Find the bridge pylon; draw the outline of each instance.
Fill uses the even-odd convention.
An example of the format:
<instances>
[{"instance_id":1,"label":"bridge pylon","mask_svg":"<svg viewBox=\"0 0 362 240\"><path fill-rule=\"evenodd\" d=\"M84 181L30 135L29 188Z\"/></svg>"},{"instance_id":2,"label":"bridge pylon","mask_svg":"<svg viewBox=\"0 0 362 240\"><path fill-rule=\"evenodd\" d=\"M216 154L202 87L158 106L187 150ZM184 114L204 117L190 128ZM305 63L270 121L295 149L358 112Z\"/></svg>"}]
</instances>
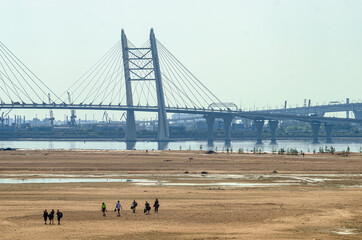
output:
<instances>
[{"instance_id":1,"label":"bridge pylon","mask_svg":"<svg viewBox=\"0 0 362 240\"><path fill-rule=\"evenodd\" d=\"M130 61L128 47L128 41L125 33L123 29L122 29L121 33L122 51L123 58L124 72L125 77L126 95L126 103L128 107L132 107L133 105L132 89L130 71ZM136 141L136 130L135 117L134 110L127 110L126 126L125 137L126 142L132 142Z\"/></svg>"},{"instance_id":2,"label":"bridge pylon","mask_svg":"<svg viewBox=\"0 0 362 240\"><path fill-rule=\"evenodd\" d=\"M168 141L169 139L169 130L167 117L166 112L165 100L164 95L162 82L161 73L158 55L156 40L155 35L153 29L151 29L150 34L150 44L151 44L150 48L152 53L153 69L155 77L156 87L157 92L158 112L158 133L157 140L160 141Z\"/></svg>"},{"instance_id":3,"label":"bridge pylon","mask_svg":"<svg viewBox=\"0 0 362 240\"><path fill-rule=\"evenodd\" d=\"M126 35L123 29L121 35L123 58L126 93L126 97L127 107L133 107L132 82L139 81L154 81L156 86L157 103L158 111L158 130L157 141L169 141L169 130L166 111L165 101L160 66L155 35L152 28L150 32L150 45L147 47L129 47ZM136 140L136 128L134 110L127 110L126 131L125 130L126 137L126 141L131 142Z\"/></svg>"}]
</instances>

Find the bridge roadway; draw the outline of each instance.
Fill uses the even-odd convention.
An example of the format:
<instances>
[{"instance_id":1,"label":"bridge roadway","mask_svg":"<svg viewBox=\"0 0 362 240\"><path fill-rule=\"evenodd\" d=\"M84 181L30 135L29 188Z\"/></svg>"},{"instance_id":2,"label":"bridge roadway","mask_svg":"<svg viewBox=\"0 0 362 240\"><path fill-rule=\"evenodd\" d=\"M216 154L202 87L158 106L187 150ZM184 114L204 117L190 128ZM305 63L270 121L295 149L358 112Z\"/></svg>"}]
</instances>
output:
<instances>
[{"instance_id":1,"label":"bridge roadway","mask_svg":"<svg viewBox=\"0 0 362 240\"><path fill-rule=\"evenodd\" d=\"M357 112L362 111L362 103L347 103L343 104L329 104L325 105L311 106L307 107L307 106L291 108L274 109L266 110L261 110L257 112L274 113L278 113L299 114L317 114L329 112L339 112L350 111Z\"/></svg>"},{"instance_id":2,"label":"bridge roadway","mask_svg":"<svg viewBox=\"0 0 362 240\"><path fill-rule=\"evenodd\" d=\"M257 143L262 143L262 129L264 125L264 121L268 120L272 136L271 141L272 143L276 143L275 135L279 120L296 120L311 123L313 132L313 142L318 143L318 134L321 124L324 124L327 135L327 142L331 142L332 126L337 123L358 123L362 124L362 119L353 119L329 117L313 116L298 114L275 113L259 111L243 111L223 110L192 108L176 108L166 107L166 113L173 113L196 114L205 116L208 127L208 138L209 142L213 142L213 125L216 118L223 118L225 125L225 141L229 144L231 133L231 122L234 117L239 117L253 120L257 131ZM40 104L34 103L30 104L22 103L11 103L13 104L0 103L0 109L30 109L38 109L83 110L100 110L125 111L154 112L158 112L158 106L137 106L115 105L104 105L76 104L56 103L50 104L44 103Z\"/></svg>"},{"instance_id":3,"label":"bridge roadway","mask_svg":"<svg viewBox=\"0 0 362 240\"><path fill-rule=\"evenodd\" d=\"M271 112L263 111L243 111L221 110L198 108L176 108L166 107L166 112L171 113L198 114L203 115L212 115L218 118L223 118L228 116L245 118L253 120L295 120L307 122L312 122L335 123L339 122L343 123L362 123L362 119L352 119L329 117L307 116L296 114L290 114L280 113L276 111ZM0 109L51 109L72 110L70 109L79 110L83 110L124 111L130 110L142 112L158 112L157 106L137 106L115 105L105 105L75 104L67 104L63 103L59 104L46 104L48 103L39 104L35 103L31 104L8 104L2 103L0 105Z\"/></svg>"}]
</instances>

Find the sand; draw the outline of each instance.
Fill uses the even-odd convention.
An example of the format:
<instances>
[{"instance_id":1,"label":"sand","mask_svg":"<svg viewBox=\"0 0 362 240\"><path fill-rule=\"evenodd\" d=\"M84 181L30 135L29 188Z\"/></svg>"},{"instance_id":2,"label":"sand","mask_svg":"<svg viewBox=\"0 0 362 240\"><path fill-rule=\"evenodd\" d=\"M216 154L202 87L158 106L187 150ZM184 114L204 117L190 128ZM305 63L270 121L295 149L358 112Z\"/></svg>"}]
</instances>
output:
<instances>
[{"instance_id":1,"label":"sand","mask_svg":"<svg viewBox=\"0 0 362 240\"><path fill-rule=\"evenodd\" d=\"M146 153L142 151L65 151L18 150L0 152L0 179L23 179L21 184L0 184L0 239L184 239L362 239L362 154L354 153L347 157L328 154L308 154L304 156L293 156L266 154L228 154L224 153L210 154L194 151L158 151ZM61 225L44 225L42 215L43 209L60 209L64 214ZM45 180L64 179L97 179L109 182L52 183L26 183L33 179ZM143 215L144 201L154 202L155 198L159 198L161 207L158 214ZM117 200L121 201L123 209L119 218L113 210ZM101 216L101 202L107 203L108 212L106 217ZM130 207L134 198L138 203L137 212L133 214ZM124 179L124 182L111 182L116 179ZM203 177L201 171L208 171Z\"/></svg>"}]
</instances>

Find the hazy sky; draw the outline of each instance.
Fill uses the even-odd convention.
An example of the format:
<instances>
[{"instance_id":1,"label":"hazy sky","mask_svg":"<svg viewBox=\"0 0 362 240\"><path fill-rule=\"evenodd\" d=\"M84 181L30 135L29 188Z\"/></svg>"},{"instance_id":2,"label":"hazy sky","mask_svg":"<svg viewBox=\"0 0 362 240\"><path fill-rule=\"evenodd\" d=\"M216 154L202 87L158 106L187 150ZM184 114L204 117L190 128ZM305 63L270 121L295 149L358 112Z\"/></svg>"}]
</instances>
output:
<instances>
[{"instance_id":1,"label":"hazy sky","mask_svg":"<svg viewBox=\"0 0 362 240\"><path fill-rule=\"evenodd\" d=\"M142 1L52 0L36 1L0 0L0 25L1 41L17 55L31 69L56 92L61 93L120 39L120 31L124 28L130 41L136 44L143 44L148 37L150 28L154 28L156 36L170 51L220 99L227 102L231 101L245 109L281 106L287 99L289 104L301 106L305 98L312 99L312 104L346 99L362 100L362 1L342 0L294 0L204 1L188 0L178 1L164 0L154 1L146 0Z\"/></svg>"}]
</instances>

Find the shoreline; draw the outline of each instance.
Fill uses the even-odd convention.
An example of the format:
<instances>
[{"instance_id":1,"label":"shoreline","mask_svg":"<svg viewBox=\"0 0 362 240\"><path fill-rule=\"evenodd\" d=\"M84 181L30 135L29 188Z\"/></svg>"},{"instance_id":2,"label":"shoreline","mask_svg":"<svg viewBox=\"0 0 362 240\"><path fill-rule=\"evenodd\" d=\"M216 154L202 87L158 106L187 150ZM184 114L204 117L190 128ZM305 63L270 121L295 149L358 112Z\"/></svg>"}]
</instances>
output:
<instances>
[{"instance_id":1,"label":"shoreline","mask_svg":"<svg viewBox=\"0 0 362 240\"><path fill-rule=\"evenodd\" d=\"M0 136L0 141L101 141L122 142L126 142L124 138L20 138L1 138ZM284 137L277 137L277 141L281 140L282 141L288 140L301 141L312 141L312 137L288 137L282 136ZM333 137L333 141L351 141L362 142L362 137L353 137L355 136L349 137L344 136L342 137ZM173 138L168 141L171 142L179 142L190 141L207 142L207 139L181 138ZM250 137L248 138L231 138L231 141L256 141L256 137ZM156 138L140 138L135 142L157 142ZM226 141L222 138L214 138L214 142ZM262 140L265 141L270 141L269 137ZM319 138L324 140L325 136L320 136Z\"/></svg>"}]
</instances>

